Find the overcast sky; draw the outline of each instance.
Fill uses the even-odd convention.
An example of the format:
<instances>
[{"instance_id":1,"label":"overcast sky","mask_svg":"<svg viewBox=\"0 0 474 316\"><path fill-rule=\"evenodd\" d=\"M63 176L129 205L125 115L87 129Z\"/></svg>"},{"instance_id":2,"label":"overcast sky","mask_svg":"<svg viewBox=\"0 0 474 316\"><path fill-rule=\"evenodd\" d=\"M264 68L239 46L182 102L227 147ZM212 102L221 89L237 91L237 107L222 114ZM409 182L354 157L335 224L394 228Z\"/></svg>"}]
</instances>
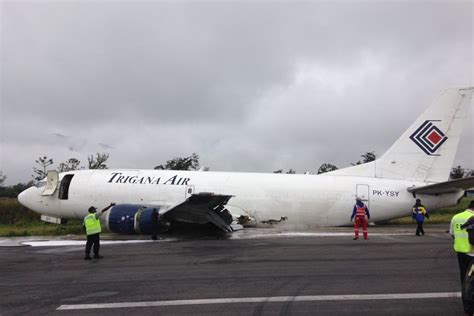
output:
<instances>
[{"instance_id":1,"label":"overcast sky","mask_svg":"<svg viewBox=\"0 0 474 316\"><path fill-rule=\"evenodd\" d=\"M108 167L151 169L171 158L188 156L194 152L199 153L201 164L215 171L271 172L278 169L315 172L322 163L329 162L341 168L360 159L361 154L374 150L379 157L401 135L432 101L447 87L473 86L473 1L440 1L219 1L1 1L1 48L0 169L7 177L7 184L30 181L36 158L45 155L55 160L54 168L72 156L87 166L87 156L99 152L110 153ZM455 164L474 169L473 113L471 109Z\"/></svg>"}]
</instances>

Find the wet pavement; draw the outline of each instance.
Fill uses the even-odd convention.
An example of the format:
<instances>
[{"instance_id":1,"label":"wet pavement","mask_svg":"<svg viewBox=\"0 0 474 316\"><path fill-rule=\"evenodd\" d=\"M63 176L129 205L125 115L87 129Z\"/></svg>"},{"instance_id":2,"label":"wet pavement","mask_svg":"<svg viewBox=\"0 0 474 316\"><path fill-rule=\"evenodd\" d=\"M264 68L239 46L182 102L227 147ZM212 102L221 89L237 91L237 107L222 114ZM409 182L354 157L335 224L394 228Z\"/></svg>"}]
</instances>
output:
<instances>
[{"instance_id":1,"label":"wet pavement","mask_svg":"<svg viewBox=\"0 0 474 316\"><path fill-rule=\"evenodd\" d=\"M10 238L0 240L0 252L2 272L0 286L0 315L32 314L85 315L107 314L174 315L276 315L310 314L325 315L462 315L458 266L452 247L451 237L445 232L449 228L445 225L426 225L426 237L414 236L414 226L383 226L369 227L369 240L352 240L351 227L327 228L302 232L283 231L276 229L251 229L223 235L207 234L163 235L161 240L154 242L148 240L147 236L115 236L104 234L101 250L104 259L83 261L84 236ZM51 239L55 244L43 243Z\"/></svg>"}]
</instances>

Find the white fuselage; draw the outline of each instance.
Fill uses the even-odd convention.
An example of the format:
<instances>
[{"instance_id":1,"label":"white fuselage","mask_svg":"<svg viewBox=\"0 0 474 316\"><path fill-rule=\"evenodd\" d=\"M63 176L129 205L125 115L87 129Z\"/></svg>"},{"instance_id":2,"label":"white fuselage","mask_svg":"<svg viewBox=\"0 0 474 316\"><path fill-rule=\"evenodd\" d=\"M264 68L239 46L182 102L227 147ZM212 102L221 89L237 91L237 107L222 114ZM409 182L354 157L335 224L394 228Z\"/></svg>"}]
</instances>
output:
<instances>
[{"instance_id":1,"label":"white fuselage","mask_svg":"<svg viewBox=\"0 0 474 316\"><path fill-rule=\"evenodd\" d=\"M285 218L284 224L294 228L313 226L337 226L350 224L350 219L356 196L361 196L369 208L372 221L381 221L409 215L415 199L413 195L406 190L410 187L427 185L423 182L419 182L368 177L358 177L326 174L314 175L243 173L159 170L82 170L60 174L60 180L67 174L74 174L70 183L67 199L58 198L58 190L50 196L42 196L43 188L33 187L20 194L19 199L22 204L41 214L64 218L84 218L90 205L102 209L111 202L147 205L159 205L165 210L184 201L192 194L207 192L233 196L225 207L234 215L246 215L254 219L255 224ZM462 193L453 194L417 196L428 209L443 207L456 204Z\"/></svg>"},{"instance_id":2,"label":"white fuselage","mask_svg":"<svg viewBox=\"0 0 474 316\"><path fill-rule=\"evenodd\" d=\"M211 222L222 229L229 230L230 217L250 218L255 225L270 223L297 228L311 226L336 226L349 224L356 196L362 198L370 210L370 221L382 221L409 215L416 196L407 191L430 193L416 195L429 210L455 205L464 192L465 186L455 183L446 182L452 167L474 87L448 89L428 107L380 158L374 161L319 175L310 175L154 170L83 170L67 172L58 175L56 171L49 171L45 187L38 186L27 189L18 196L20 203L39 213L58 218L81 218L85 216L89 207L94 206L101 209L113 202L117 203L117 214L129 204L140 209L144 206L160 209L160 213L172 220L198 223ZM206 197L220 199L220 204L195 206ZM114 221L130 225L127 220L131 215L127 213ZM422 191L424 186L435 184L437 189ZM205 193L192 198L187 200L191 195Z\"/></svg>"}]
</instances>

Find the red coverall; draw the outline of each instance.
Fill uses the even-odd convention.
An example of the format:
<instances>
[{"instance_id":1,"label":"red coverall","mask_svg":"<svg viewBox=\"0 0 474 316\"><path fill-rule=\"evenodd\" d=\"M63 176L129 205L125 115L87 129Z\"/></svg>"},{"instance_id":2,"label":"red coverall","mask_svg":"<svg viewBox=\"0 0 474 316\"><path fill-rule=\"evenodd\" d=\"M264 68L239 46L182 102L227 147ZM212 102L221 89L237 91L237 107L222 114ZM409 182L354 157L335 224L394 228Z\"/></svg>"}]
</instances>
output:
<instances>
[{"instance_id":1,"label":"red coverall","mask_svg":"<svg viewBox=\"0 0 474 316\"><path fill-rule=\"evenodd\" d=\"M358 239L359 235L359 228L361 224L362 226L364 239L366 240L368 239L368 235L367 226L368 222L367 220L370 215L368 215L368 210L364 204L360 205L356 204L355 206L356 210L354 222L354 232L355 236L354 239Z\"/></svg>"}]
</instances>

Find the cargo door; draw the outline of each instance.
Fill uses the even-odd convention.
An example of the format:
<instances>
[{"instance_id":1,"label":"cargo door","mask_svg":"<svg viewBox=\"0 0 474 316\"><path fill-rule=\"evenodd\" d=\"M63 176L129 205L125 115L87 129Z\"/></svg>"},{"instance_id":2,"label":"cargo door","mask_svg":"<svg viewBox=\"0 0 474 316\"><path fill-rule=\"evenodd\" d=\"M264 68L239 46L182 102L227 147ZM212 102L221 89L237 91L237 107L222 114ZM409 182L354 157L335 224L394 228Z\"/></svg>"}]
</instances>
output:
<instances>
[{"instance_id":1,"label":"cargo door","mask_svg":"<svg viewBox=\"0 0 474 316\"><path fill-rule=\"evenodd\" d=\"M361 198L361 199L364 203L370 209L369 190L369 185L365 184L357 184L356 187L356 196Z\"/></svg>"},{"instance_id":2,"label":"cargo door","mask_svg":"<svg viewBox=\"0 0 474 316\"><path fill-rule=\"evenodd\" d=\"M58 171L54 170L50 170L48 171L47 172L47 182L44 190L42 194L44 196L50 196L54 194L58 185L59 179L59 175Z\"/></svg>"}]
</instances>

